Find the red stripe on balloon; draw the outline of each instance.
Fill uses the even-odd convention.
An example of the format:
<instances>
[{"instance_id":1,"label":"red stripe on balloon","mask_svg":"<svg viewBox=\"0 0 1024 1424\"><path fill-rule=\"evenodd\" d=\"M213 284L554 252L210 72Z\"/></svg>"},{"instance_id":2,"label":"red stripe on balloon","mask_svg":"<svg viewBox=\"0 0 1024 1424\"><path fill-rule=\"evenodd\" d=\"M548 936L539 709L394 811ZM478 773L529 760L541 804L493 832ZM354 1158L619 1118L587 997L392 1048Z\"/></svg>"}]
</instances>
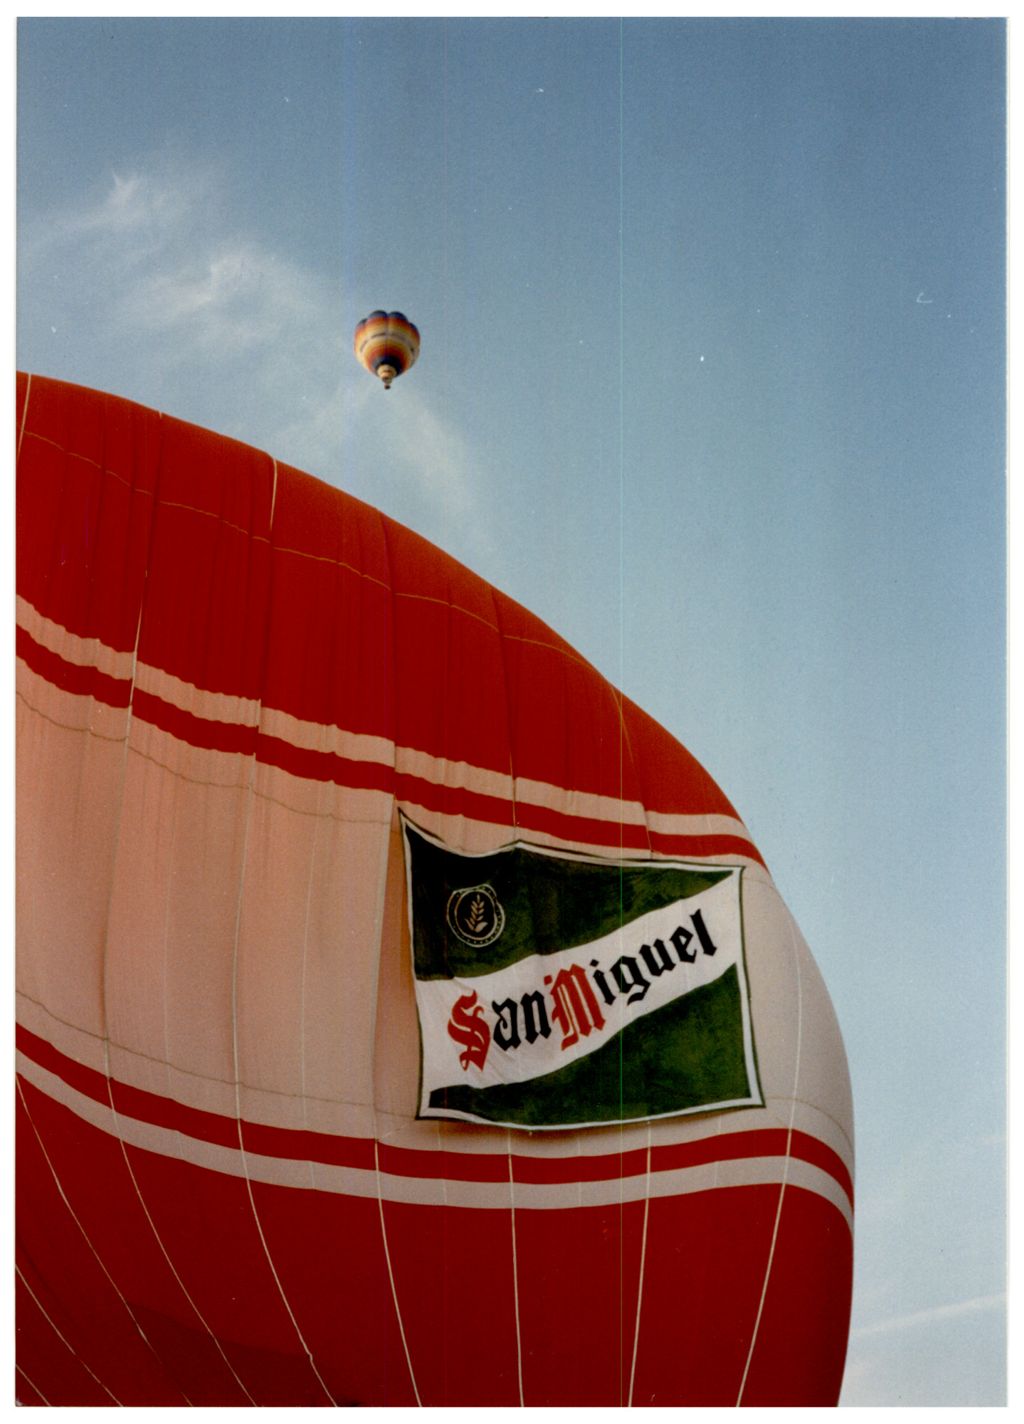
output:
<instances>
[{"instance_id":1,"label":"red stripe on balloon","mask_svg":"<svg viewBox=\"0 0 1024 1424\"><path fill-rule=\"evenodd\" d=\"M105 1075L69 1057L45 1040L18 1024L16 1028L16 1046L39 1066L61 1078L64 1083L78 1092L109 1107L108 1081Z\"/></svg>"},{"instance_id":2,"label":"red stripe on balloon","mask_svg":"<svg viewBox=\"0 0 1024 1424\"><path fill-rule=\"evenodd\" d=\"M249 726L201 717L137 687L132 697L132 683L68 661L35 642L24 629L18 629L18 654L37 673L56 687L120 708L132 704L133 715L195 748L248 756L298 777L352 788L384 791L411 806L421 806L433 812L548 834L564 839L626 850L656 849L664 854L696 858L733 854L765 863L754 845L740 836L725 835L691 836L650 831L643 825L569 815L552 808L512 801L398 772L387 764L342 757L335 753L299 747Z\"/></svg>"},{"instance_id":3,"label":"red stripe on balloon","mask_svg":"<svg viewBox=\"0 0 1024 1424\"><path fill-rule=\"evenodd\" d=\"M86 1364L98 1379L105 1379L111 1352L118 1356L117 1400L119 1404L142 1406L157 1396L184 1405L190 1402L169 1377L164 1365L138 1330L130 1307L99 1263L94 1244L58 1186L54 1163L45 1155L37 1133L41 1125L29 1112L26 1100L38 1105L40 1097L30 1089L18 1095L16 1110L17 1177L19 1204L16 1255L19 1270L29 1291L61 1339L61 1350ZM82 1396L74 1397L83 1382L78 1378L68 1396L51 1399L50 1404L86 1402ZM39 1373L48 1386L55 1380L52 1364ZM48 1333L42 1328L28 1332L36 1339L45 1341ZM32 1315L31 1307L19 1300L18 1313ZM34 1373L28 1356L21 1361L31 1377ZM106 1395L96 1402L109 1405L115 1401ZM58 1281L63 1289L55 1291L48 1288ZM19 1318L19 1339L26 1322Z\"/></svg>"},{"instance_id":4,"label":"red stripe on balloon","mask_svg":"<svg viewBox=\"0 0 1024 1424\"><path fill-rule=\"evenodd\" d=\"M19 1245L48 1278L59 1297L93 1306L103 1300L90 1279L98 1261L123 1300L131 1302L130 1311L170 1377L193 1404L241 1405L250 1401L200 1319L160 1245L128 1164L129 1149L113 1136L93 1126L31 1084L24 1084L19 1097L17 1179L21 1203L32 1202L19 1226ZM112 1387L122 1390L129 1341L112 1327L107 1331L107 1351L95 1368ZM146 1402L178 1403L168 1391L153 1393ZM45 1143L46 1163L42 1163L39 1142Z\"/></svg>"},{"instance_id":5,"label":"red stripe on balloon","mask_svg":"<svg viewBox=\"0 0 1024 1424\"><path fill-rule=\"evenodd\" d=\"M379 1144L379 1168L390 1175L417 1179L481 1182L509 1182L509 1171L519 1184L555 1185L588 1181L619 1180L643 1175L647 1170L647 1149L635 1149L625 1153L553 1158L414 1150ZM115 1110L129 1117L234 1149L239 1149L239 1124L236 1119L194 1108L165 1097L121 1083L71 1059L38 1036L18 1024L16 1045L31 1059L92 1100L109 1106L112 1093ZM652 1172L679 1170L721 1161L766 1157L791 1157L806 1161L833 1177L853 1203L853 1182L845 1165L834 1151L806 1132L772 1128L712 1136L695 1142L652 1147L649 1166ZM256 1124L242 1120L242 1143L246 1151L285 1160L305 1161L374 1170L373 1140Z\"/></svg>"},{"instance_id":6,"label":"red stripe on balloon","mask_svg":"<svg viewBox=\"0 0 1024 1424\"><path fill-rule=\"evenodd\" d=\"M244 1402L221 1356L182 1293L183 1284L258 1405L325 1402L265 1264L266 1254L334 1401L385 1406L414 1402L392 1297L392 1280L421 1401L428 1405L517 1403L520 1361L525 1403L621 1404L636 1404L735 1404L757 1327L743 1404L835 1403L842 1371L851 1264L850 1234L835 1230L834 1207L812 1193L791 1188L780 1198L778 1185L725 1188L693 1196L564 1211L477 1212L445 1205L382 1204L389 1257L385 1260L379 1202L251 1182L252 1200L243 1181L128 1146L134 1177L129 1179L120 1143L33 1092L33 1112L71 1205L124 1294L167 1374L162 1388L154 1379L148 1404L220 1405ZM117 1397L127 1397L142 1360L125 1333L112 1332L91 1365ZM28 1308L20 1318L19 1354L27 1374L51 1381L52 1326ZM87 1264L68 1255L40 1231L30 1250L48 1284L65 1296L69 1272ZM53 1403L82 1403L93 1398L88 1380L68 1374ZM85 1347L86 1321L65 1322L76 1349ZM42 1179L26 1174L22 1186L28 1192ZM566 1351L567 1339L587 1347Z\"/></svg>"},{"instance_id":7,"label":"red stripe on balloon","mask_svg":"<svg viewBox=\"0 0 1024 1424\"><path fill-rule=\"evenodd\" d=\"M280 1128L243 1121L241 1125L245 1150L254 1154L283 1159L316 1162L328 1165L373 1170L376 1165L373 1140L330 1135L309 1130Z\"/></svg>"},{"instance_id":8,"label":"red stripe on balloon","mask_svg":"<svg viewBox=\"0 0 1024 1424\"><path fill-rule=\"evenodd\" d=\"M32 670L57 688L81 696L85 696L114 707L127 707L131 699L131 681L107 675L95 667L71 663L35 641L25 629L18 627L16 631L16 653Z\"/></svg>"},{"instance_id":9,"label":"red stripe on balloon","mask_svg":"<svg viewBox=\"0 0 1024 1424\"><path fill-rule=\"evenodd\" d=\"M545 624L419 537L354 499L241 444L111 396L34 377L18 474L18 591L43 615L80 636L122 651L134 648L144 598L139 659L193 685L234 696L260 698L303 720L381 736L439 757L520 776L640 803L669 814L736 814L721 790L684 748L618 693ZM472 698L451 697L452 674L471 666L477 673ZM549 728L570 712L575 733L570 742L552 741ZM371 665L372 678L348 675Z\"/></svg>"}]
</instances>

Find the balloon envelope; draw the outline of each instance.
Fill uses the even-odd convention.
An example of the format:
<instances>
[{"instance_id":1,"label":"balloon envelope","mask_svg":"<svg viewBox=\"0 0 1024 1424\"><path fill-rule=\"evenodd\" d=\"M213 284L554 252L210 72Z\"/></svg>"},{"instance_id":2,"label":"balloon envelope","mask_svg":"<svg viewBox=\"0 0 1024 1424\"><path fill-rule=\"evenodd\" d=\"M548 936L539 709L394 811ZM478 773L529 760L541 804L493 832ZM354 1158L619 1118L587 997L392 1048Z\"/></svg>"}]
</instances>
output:
<instances>
[{"instance_id":1,"label":"balloon envelope","mask_svg":"<svg viewBox=\"0 0 1024 1424\"><path fill-rule=\"evenodd\" d=\"M357 324L354 335L354 349L357 357L367 370L381 379L386 389L390 388L391 381L414 365L419 353L420 338L418 329L400 312L387 312L377 310Z\"/></svg>"},{"instance_id":2,"label":"balloon envelope","mask_svg":"<svg viewBox=\"0 0 1024 1424\"><path fill-rule=\"evenodd\" d=\"M18 379L18 1394L23 1403L264 1405L833 1404L842 1378L851 1295L853 1147L849 1082L838 1026L818 971L737 811L693 757L535 617L432 546L371 508L257 451L123 400L37 377Z\"/></svg>"}]
</instances>

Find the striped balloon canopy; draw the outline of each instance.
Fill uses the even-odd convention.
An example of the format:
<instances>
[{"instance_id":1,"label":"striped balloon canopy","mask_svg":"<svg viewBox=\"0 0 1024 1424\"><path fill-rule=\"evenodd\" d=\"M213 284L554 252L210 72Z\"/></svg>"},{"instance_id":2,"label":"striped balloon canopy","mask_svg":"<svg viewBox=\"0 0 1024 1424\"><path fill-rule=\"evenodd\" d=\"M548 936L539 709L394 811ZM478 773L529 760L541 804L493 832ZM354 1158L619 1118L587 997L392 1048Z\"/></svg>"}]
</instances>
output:
<instances>
[{"instance_id":1,"label":"striped balloon canopy","mask_svg":"<svg viewBox=\"0 0 1024 1424\"><path fill-rule=\"evenodd\" d=\"M375 310L357 324L354 335L354 348L356 356L368 371L382 380L385 389L389 389L392 381L413 366L419 354L420 336L418 329L400 311L390 312Z\"/></svg>"},{"instance_id":2,"label":"striped balloon canopy","mask_svg":"<svg viewBox=\"0 0 1024 1424\"><path fill-rule=\"evenodd\" d=\"M823 979L739 812L697 759L527 609L387 515L265 453L126 400L40 377L19 376L17 415L17 1397L23 1405L485 1407L832 1405L839 1399L850 1315L854 1213L853 1101L841 1034Z\"/></svg>"}]
</instances>

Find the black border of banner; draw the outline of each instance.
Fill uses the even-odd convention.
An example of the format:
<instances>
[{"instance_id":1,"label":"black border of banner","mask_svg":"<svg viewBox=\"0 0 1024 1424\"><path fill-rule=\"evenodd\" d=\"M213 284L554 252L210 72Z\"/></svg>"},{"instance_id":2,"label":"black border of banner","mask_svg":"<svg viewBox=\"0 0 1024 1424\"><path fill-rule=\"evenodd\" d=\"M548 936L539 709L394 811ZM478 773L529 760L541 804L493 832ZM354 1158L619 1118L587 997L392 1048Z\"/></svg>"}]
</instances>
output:
<instances>
[{"instance_id":1,"label":"black border of banner","mask_svg":"<svg viewBox=\"0 0 1024 1424\"><path fill-rule=\"evenodd\" d=\"M749 1099L703 1104L659 1114L630 1118L614 1118L596 1122L577 1122L553 1124L529 1124L499 1121L453 1110L423 1112L424 1063L425 1051L416 985L411 856L407 830L411 829L440 849L469 860L487 857L520 848L532 853L602 865L610 868L664 865L686 870L707 870L709 862L680 860L674 857L611 857L516 839L485 851L469 852L456 849L439 836L424 829L401 809L396 807L402 837L409 937L409 961L416 1012L419 1047L416 1120L432 1122L447 1121L469 1124L474 1127L529 1132L569 1132L626 1126L676 1118L766 1108L755 1035L747 961L744 895L744 865L711 862L715 867L738 872L738 896L740 951L737 962L742 968L740 1003L744 1035L750 1046L748 1078L753 1094Z\"/></svg>"}]
</instances>

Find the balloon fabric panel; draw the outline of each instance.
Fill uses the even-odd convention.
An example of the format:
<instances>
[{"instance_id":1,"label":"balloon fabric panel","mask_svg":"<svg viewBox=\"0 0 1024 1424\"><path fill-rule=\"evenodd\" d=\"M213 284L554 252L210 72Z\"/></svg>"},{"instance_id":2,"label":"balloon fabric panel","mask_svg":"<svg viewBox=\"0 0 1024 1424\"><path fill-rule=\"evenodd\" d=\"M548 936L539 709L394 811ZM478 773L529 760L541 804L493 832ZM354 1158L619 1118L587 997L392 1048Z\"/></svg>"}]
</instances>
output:
<instances>
[{"instance_id":1,"label":"balloon fabric panel","mask_svg":"<svg viewBox=\"0 0 1024 1424\"><path fill-rule=\"evenodd\" d=\"M536 617L381 513L255 450L119 399L41 378L18 377L18 1391L22 1402L222 1405L831 1404L839 1394L849 1317L853 1207L852 1111L839 1027L814 963L735 808L697 761ZM718 867L734 876L763 1106L548 1133L417 1116L421 1035L413 973L402 816L466 861L469 890L474 859L516 843L602 863ZM696 944L682 899L675 962L624 936L614 977L574 980L609 1017L641 994L643 963L684 978ZM680 1300L702 1329L679 1329Z\"/></svg>"},{"instance_id":2,"label":"balloon fabric panel","mask_svg":"<svg viewBox=\"0 0 1024 1424\"><path fill-rule=\"evenodd\" d=\"M390 386L391 380L410 368L418 358L420 339L418 329L400 312L375 311L357 325L353 340L355 354L368 371L382 378L386 388Z\"/></svg>"}]
</instances>

